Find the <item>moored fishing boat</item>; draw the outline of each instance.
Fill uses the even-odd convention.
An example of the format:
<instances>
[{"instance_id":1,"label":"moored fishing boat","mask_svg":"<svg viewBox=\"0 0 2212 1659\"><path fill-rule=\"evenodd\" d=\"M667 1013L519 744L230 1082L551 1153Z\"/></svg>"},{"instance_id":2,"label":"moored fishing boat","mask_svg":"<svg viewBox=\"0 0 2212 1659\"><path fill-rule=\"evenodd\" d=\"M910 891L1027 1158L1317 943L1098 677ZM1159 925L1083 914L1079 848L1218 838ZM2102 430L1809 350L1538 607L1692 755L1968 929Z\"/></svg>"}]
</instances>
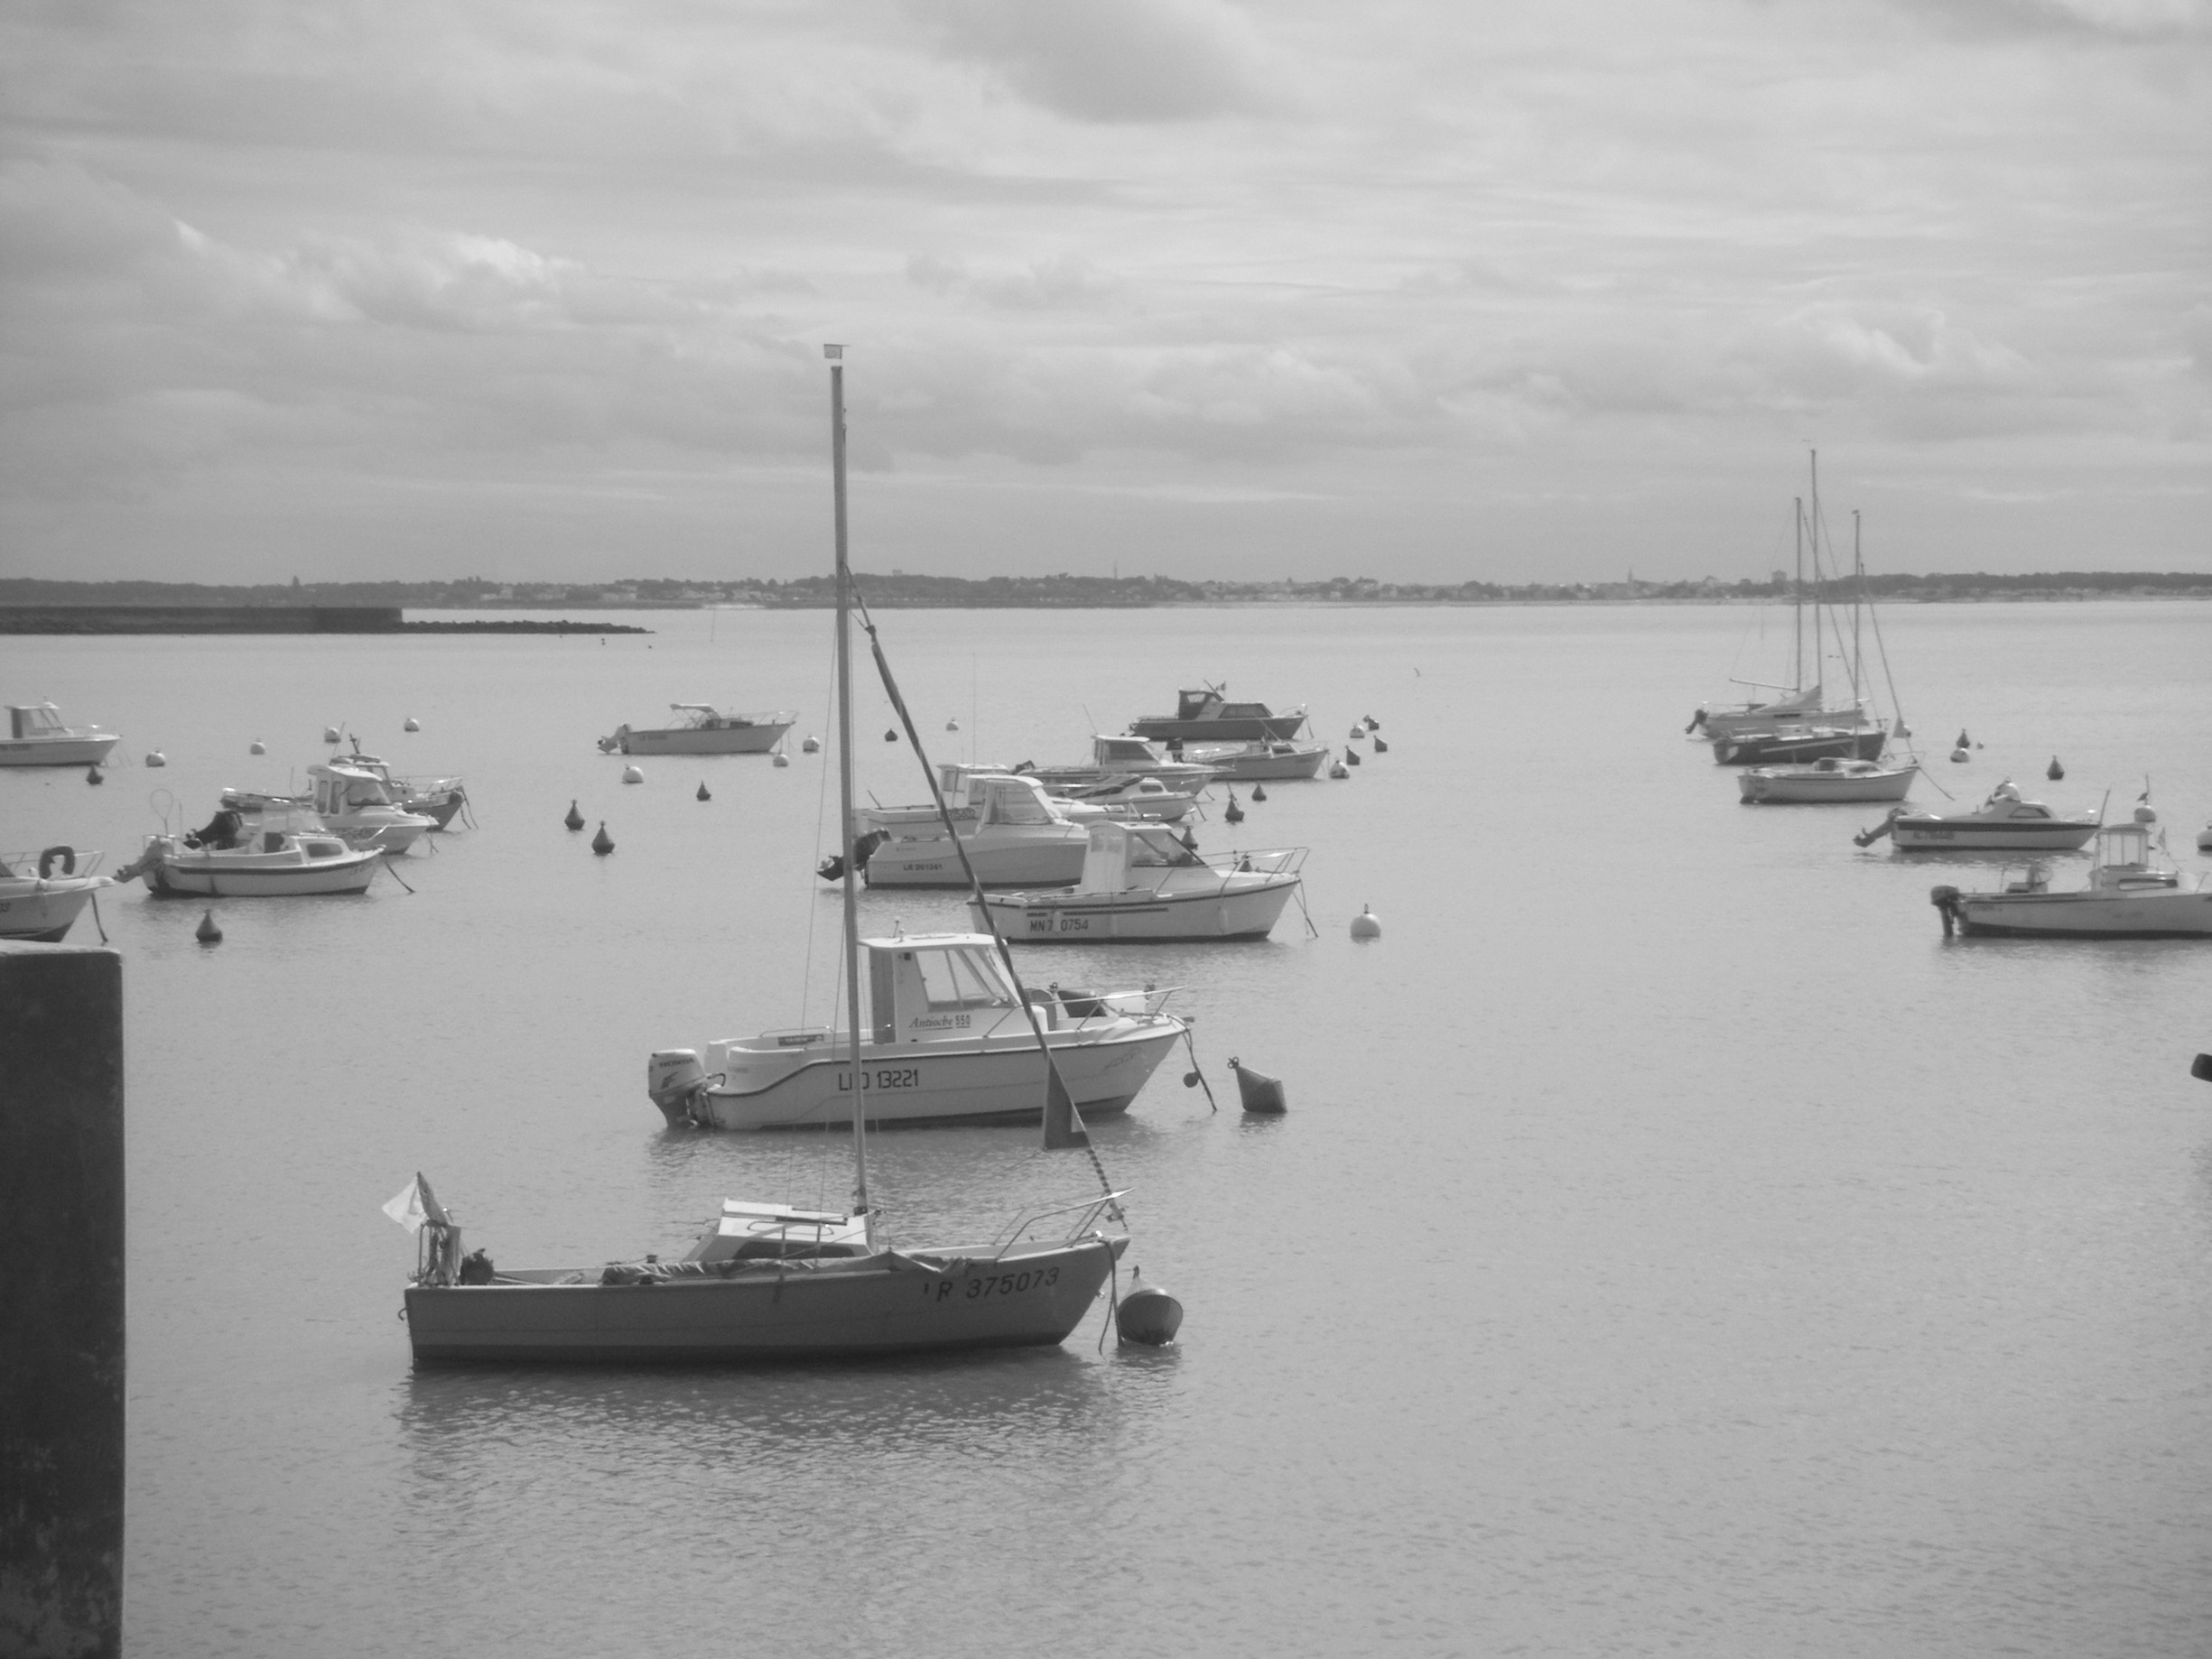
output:
<instances>
[{"instance_id":1,"label":"moored fishing boat","mask_svg":"<svg viewBox=\"0 0 2212 1659\"><path fill-rule=\"evenodd\" d=\"M1091 826L1085 867L1074 888L1064 892L994 893L969 902L977 922L1013 943L1188 941L1265 938L1301 885L1305 848L1275 848L1201 857L1161 828L1107 823Z\"/></svg>"},{"instance_id":2,"label":"moored fishing boat","mask_svg":"<svg viewBox=\"0 0 2212 1659\"><path fill-rule=\"evenodd\" d=\"M769 751L797 719L795 712L727 713L705 703L671 703L671 710L683 718L664 728L636 728L624 723L611 736L597 740L602 752L637 755L730 754L758 754Z\"/></svg>"},{"instance_id":3,"label":"moored fishing boat","mask_svg":"<svg viewBox=\"0 0 2212 1659\"><path fill-rule=\"evenodd\" d=\"M1175 716L1147 716L1133 721L1128 730L1136 737L1162 741L1247 743L1291 739L1306 721L1304 705L1278 714L1260 702L1230 702L1225 698L1225 684L1180 690Z\"/></svg>"},{"instance_id":4,"label":"moored fishing boat","mask_svg":"<svg viewBox=\"0 0 2212 1659\"><path fill-rule=\"evenodd\" d=\"M220 798L220 804L255 820L274 813L311 812L324 827L354 848L396 854L405 853L422 836L439 827L433 816L404 811L395 788L375 774L343 762L308 767L312 793L304 797L270 795L228 789Z\"/></svg>"},{"instance_id":5,"label":"moored fishing boat","mask_svg":"<svg viewBox=\"0 0 2212 1659\"><path fill-rule=\"evenodd\" d=\"M2041 802L2025 800L2009 779L2000 783L1983 804L1971 811L1947 813L1892 811L1879 824L1854 838L1863 848L1888 835L1900 851L1958 851L2053 852L2079 850L2100 832L2102 812L2061 815Z\"/></svg>"},{"instance_id":6,"label":"moored fishing boat","mask_svg":"<svg viewBox=\"0 0 2212 1659\"><path fill-rule=\"evenodd\" d=\"M1929 899L1940 913L1947 936L1955 929L1966 935L2098 938L2212 937L2212 891L2206 890L2204 876L2188 886L2170 862L2153 857L2151 828L2142 823L2109 825L2097 831L2099 848L2086 885L2080 890L2054 892L2041 866L2001 874L1996 891L1964 891L1947 885L1933 887Z\"/></svg>"},{"instance_id":7,"label":"moored fishing boat","mask_svg":"<svg viewBox=\"0 0 2212 1659\"><path fill-rule=\"evenodd\" d=\"M60 943L78 916L99 889L116 885L111 878L95 874L102 855L96 851L80 855L69 846L56 844L34 855L24 853L0 859L0 938Z\"/></svg>"},{"instance_id":8,"label":"moored fishing boat","mask_svg":"<svg viewBox=\"0 0 2212 1659\"><path fill-rule=\"evenodd\" d=\"M299 809L261 812L249 826L245 814L226 807L203 830L182 836L149 836L140 858L116 872L118 882L143 876L151 893L165 896L275 897L358 894L367 889L384 855L375 848L355 848L321 825L312 812Z\"/></svg>"},{"instance_id":9,"label":"moored fishing boat","mask_svg":"<svg viewBox=\"0 0 2212 1659\"><path fill-rule=\"evenodd\" d=\"M1771 804L1890 802L1903 800L1919 773L1918 765L1891 765L1870 760L1828 757L1801 765L1752 768L1737 776L1742 800L1748 804Z\"/></svg>"},{"instance_id":10,"label":"moored fishing boat","mask_svg":"<svg viewBox=\"0 0 2212 1659\"><path fill-rule=\"evenodd\" d=\"M1132 736L1096 735L1093 738L1092 761L1083 765L1039 767L1027 760L1010 770L1018 774L1036 776L1050 792L1057 792L1134 777L1152 777L1173 790L1194 794L1204 789L1213 774L1210 767L1174 757L1167 745Z\"/></svg>"},{"instance_id":11,"label":"moored fishing boat","mask_svg":"<svg viewBox=\"0 0 2212 1659\"><path fill-rule=\"evenodd\" d=\"M51 701L34 705L7 707L9 731L0 738L0 766L85 765L100 764L119 739L119 735L94 727L70 727L62 722L59 709Z\"/></svg>"},{"instance_id":12,"label":"moored fishing boat","mask_svg":"<svg viewBox=\"0 0 2212 1659\"><path fill-rule=\"evenodd\" d=\"M1078 878L1086 844L1085 831L1033 776L999 774L968 774L965 802L941 813L933 806L858 809L853 853L866 884L872 887L957 887L967 885L969 867L988 885L1062 885ZM833 856L817 872L826 880L840 879L845 861Z\"/></svg>"},{"instance_id":13,"label":"moored fishing boat","mask_svg":"<svg viewBox=\"0 0 2212 1659\"><path fill-rule=\"evenodd\" d=\"M1286 738L1231 745L1204 743L1182 745L1180 752L1186 762L1207 768L1213 779L1225 782L1266 782L1307 780L1317 777L1330 752L1325 746Z\"/></svg>"},{"instance_id":14,"label":"moored fishing boat","mask_svg":"<svg viewBox=\"0 0 2212 1659\"><path fill-rule=\"evenodd\" d=\"M438 830L445 830L468 804L463 779L460 777L396 777L382 757L362 752L358 737L352 739L352 754L344 757L345 764L358 768L379 779L392 791L401 811L431 818Z\"/></svg>"}]
</instances>

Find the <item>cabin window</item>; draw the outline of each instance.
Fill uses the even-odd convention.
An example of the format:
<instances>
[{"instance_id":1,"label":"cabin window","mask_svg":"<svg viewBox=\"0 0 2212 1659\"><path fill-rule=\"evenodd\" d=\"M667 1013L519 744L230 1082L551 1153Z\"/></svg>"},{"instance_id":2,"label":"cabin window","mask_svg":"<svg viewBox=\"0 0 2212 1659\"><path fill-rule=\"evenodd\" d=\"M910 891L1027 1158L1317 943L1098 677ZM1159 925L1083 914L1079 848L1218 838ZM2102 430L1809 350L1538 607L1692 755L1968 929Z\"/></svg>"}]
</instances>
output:
<instances>
[{"instance_id":1,"label":"cabin window","mask_svg":"<svg viewBox=\"0 0 2212 1659\"><path fill-rule=\"evenodd\" d=\"M345 849L339 844L323 841L308 842L306 849L310 857L339 857L343 855Z\"/></svg>"},{"instance_id":2,"label":"cabin window","mask_svg":"<svg viewBox=\"0 0 2212 1659\"><path fill-rule=\"evenodd\" d=\"M1000 1006L1013 1001L994 963L979 950L962 950L915 953L928 1004L932 1010Z\"/></svg>"},{"instance_id":3,"label":"cabin window","mask_svg":"<svg viewBox=\"0 0 2212 1659\"><path fill-rule=\"evenodd\" d=\"M1040 800L1027 793L1007 791L995 794L992 806L992 816L996 821L1008 824L1040 824L1051 821L1051 814Z\"/></svg>"},{"instance_id":4,"label":"cabin window","mask_svg":"<svg viewBox=\"0 0 2212 1659\"><path fill-rule=\"evenodd\" d=\"M2036 818L2046 819L2051 816L2049 811L2043 807L2032 805L2025 805L2016 810L2013 816L2017 818Z\"/></svg>"}]
</instances>

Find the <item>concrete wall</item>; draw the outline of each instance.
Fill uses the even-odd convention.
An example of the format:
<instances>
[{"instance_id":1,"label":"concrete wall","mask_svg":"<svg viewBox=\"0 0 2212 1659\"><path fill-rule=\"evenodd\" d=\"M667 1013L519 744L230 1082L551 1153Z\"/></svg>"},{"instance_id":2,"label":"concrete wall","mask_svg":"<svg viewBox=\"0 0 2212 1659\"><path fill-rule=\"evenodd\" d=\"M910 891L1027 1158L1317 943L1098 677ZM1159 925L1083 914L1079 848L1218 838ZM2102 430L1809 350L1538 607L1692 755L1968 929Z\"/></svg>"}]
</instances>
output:
<instances>
[{"instance_id":1,"label":"concrete wall","mask_svg":"<svg viewBox=\"0 0 2212 1659\"><path fill-rule=\"evenodd\" d=\"M0 635L239 634L400 633L403 616L398 607L215 606L0 606Z\"/></svg>"},{"instance_id":2,"label":"concrete wall","mask_svg":"<svg viewBox=\"0 0 2212 1659\"><path fill-rule=\"evenodd\" d=\"M123 1573L125 1376L125 1181L121 957L110 950L0 941L0 1654L29 1659L67 1659L120 1654Z\"/></svg>"}]
</instances>

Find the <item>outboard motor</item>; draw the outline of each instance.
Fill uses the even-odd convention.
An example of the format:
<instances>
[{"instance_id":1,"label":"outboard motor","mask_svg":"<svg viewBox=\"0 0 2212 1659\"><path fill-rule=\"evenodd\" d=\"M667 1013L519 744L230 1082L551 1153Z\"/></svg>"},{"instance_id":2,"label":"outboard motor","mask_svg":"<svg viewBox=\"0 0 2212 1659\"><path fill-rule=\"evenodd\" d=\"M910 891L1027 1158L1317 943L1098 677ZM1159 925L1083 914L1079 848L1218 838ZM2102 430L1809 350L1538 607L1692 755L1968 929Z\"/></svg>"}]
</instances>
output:
<instances>
[{"instance_id":1,"label":"outboard motor","mask_svg":"<svg viewBox=\"0 0 2212 1659\"><path fill-rule=\"evenodd\" d=\"M647 1080L648 1095L673 1128L690 1126L700 1121L695 1110L706 1078L699 1055L693 1049L655 1052L648 1058Z\"/></svg>"},{"instance_id":2,"label":"outboard motor","mask_svg":"<svg viewBox=\"0 0 2212 1659\"><path fill-rule=\"evenodd\" d=\"M1952 937L1957 922L1960 894L1959 889L1953 885L1938 885L1930 889L1930 903L1940 913L1945 938Z\"/></svg>"}]
</instances>

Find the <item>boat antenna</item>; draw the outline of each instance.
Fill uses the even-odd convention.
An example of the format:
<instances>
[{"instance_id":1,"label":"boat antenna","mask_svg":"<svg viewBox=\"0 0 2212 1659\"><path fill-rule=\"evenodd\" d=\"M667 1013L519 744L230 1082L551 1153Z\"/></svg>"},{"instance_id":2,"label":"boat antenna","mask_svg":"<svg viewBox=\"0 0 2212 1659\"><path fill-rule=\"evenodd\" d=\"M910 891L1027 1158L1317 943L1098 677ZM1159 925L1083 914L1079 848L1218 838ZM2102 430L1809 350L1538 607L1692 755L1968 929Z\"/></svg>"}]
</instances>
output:
<instances>
[{"instance_id":1,"label":"boat antenna","mask_svg":"<svg viewBox=\"0 0 2212 1659\"><path fill-rule=\"evenodd\" d=\"M866 1237L872 1247L875 1229L868 1187L866 1154L866 1075L860 1062L860 1013L856 860L852 854L854 840L854 794L850 658L848 624L853 589L849 562L842 344L824 344L823 352L831 364L835 561L835 647L837 741L841 802L839 820L841 849L843 853L842 901L843 959L848 1023L848 1064L851 1079L855 1212L863 1218Z\"/></svg>"}]
</instances>

